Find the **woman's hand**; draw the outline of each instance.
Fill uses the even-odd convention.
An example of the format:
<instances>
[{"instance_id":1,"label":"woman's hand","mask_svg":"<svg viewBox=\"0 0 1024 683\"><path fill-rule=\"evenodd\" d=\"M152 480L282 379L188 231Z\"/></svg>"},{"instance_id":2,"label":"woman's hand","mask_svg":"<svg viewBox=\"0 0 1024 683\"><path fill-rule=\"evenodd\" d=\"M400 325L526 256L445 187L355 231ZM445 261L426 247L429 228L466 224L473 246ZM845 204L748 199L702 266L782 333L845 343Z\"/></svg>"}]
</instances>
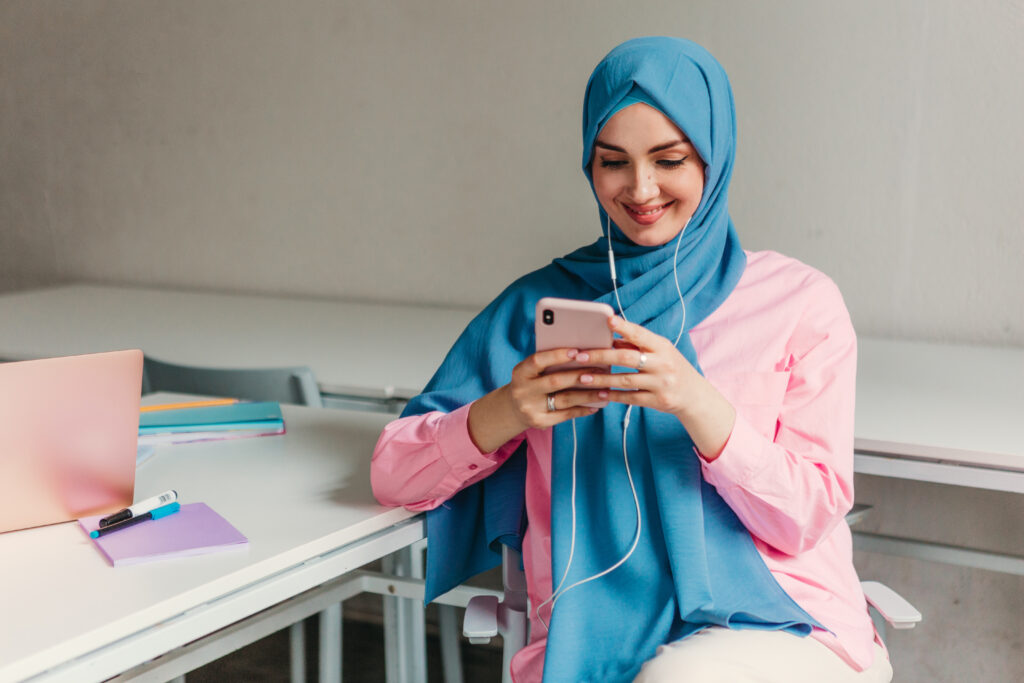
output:
<instances>
[{"instance_id":1,"label":"woman's hand","mask_svg":"<svg viewBox=\"0 0 1024 683\"><path fill-rule=\"evenodd\" d=\"M616 373L610 374L586 373L579 379L582 385L600 389L610 389L606 400L655 409L676 416L685 427L704 458L711 461L720 454L730 436L735 419L735 409L689 362L669 340L638 325L628 322L617 316L610 316L609 328L622 336L615 341L615 348L586 351L576 355L577 362L637 368L637 373Z\"/></svg>"},{"instance_id":2,"label":"woman's hand","mask_svg":"<svg viewBox=\"0 0 1024 683\"><path fill-rule=\"evenodd\" d=\"M574 349L555 349L535 353L514 367L510 383L473 402L468 419L470 436L482 453L492 452L525 430L531 428L543 429L568 420L593 414L597 410L583 404L604 402L611 392L601 389L572 389L580 384L582 376L594 374L581 369L572 369L543 374L549 368L572 361L580 353Z\"/></svg>"}]
</instances>

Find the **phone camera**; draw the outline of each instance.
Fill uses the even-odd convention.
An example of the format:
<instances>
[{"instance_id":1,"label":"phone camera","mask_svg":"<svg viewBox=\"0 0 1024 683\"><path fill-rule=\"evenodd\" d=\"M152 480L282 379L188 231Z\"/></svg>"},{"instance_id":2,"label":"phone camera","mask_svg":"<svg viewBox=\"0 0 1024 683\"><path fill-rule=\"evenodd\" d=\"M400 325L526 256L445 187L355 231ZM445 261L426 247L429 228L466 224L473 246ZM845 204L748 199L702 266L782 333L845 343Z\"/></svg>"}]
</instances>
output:
<instances>
[{"instance_id":1,"label":"phone camera","mask_svg":"<svg viewBox=\"0 0 1024 683\"><path fill-rule=\"evenodd\" d=\"M554 314L553 310L545 309L542 313L542 319L544 324L549 325L553 324L554 320Z\"/></svg>"}]
</instances>

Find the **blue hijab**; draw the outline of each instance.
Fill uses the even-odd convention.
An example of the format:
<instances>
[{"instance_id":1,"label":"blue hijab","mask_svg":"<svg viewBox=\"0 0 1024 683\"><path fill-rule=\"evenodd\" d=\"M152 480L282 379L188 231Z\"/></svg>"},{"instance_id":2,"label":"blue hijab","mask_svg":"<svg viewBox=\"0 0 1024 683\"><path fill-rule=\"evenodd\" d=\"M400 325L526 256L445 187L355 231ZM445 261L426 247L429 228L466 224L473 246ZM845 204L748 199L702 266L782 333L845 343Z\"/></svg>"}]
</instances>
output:
<instances>
[{"instance_id":1,"label":"blue hijab","mask_svg":"<svg viewBox=\"0 0 1024 683\"><path fill-rule=\"evenodd\" d=\"M628 561L611 573L562 594L551 616L544 670L544 681L630 681L659 646L713 625L741 628L784 629L806 636L817 623L778 586L755 547L749 533L713 487L704 482L692 441L677 418L654 410L634 409L625 439L643 518L640 542ZM658 109L686 133L706 165L703 197L683 236L678 255L679 285L686 303L686 328L677 348L699 370L700 366L688 332L727 299L745 269L745 257L728 213L727 192L734 160L735 116L730 86L722 66L702 47L679 38L649 37L629 41L613 49L596 67L587 86L583 114L583 169L588 178L594 140L610 117L621 108L639 101ZM534 351L534 305L543 295L607 302L618 310L607 263L608 240L604 237L514 282L470 323L422 394L411 401L404 415L454 410L509 382L513 366ZM428 515L427 601L499 562L502 542L519 548L526 524L524 504L525 443L502 467L485 480L462 491ZM600 572L617 562L630 549L636 529L636 510L623 463L623 405L612 403L592 416L576 420L578 446L575 555L565 586ZM673 340L683 317L673 275L674 239L660 247L636 246L613 224L611 233L625 318ZM552 575L557 583L565 570L572 533L572 426L567 422L552 428Z\"/></svg>"}]
</instances>

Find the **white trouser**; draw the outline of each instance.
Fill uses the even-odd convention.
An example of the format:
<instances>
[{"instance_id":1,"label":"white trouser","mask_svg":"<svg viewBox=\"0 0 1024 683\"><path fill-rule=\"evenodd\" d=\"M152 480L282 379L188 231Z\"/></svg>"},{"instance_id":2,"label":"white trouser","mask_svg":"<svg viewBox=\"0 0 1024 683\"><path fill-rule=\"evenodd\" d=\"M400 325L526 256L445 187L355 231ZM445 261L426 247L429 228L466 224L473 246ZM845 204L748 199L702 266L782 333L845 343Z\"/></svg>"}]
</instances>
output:
<instances>
[{"instance_id":1,"label":"white trouser","mask_svg":"<svg viewBox=\"0 0 1024 683\"><path fill-rule=\"evenodd\" d=\"M796 636L783 631L739 630L711 627L683 640L660 647L656 656L644 664L634 683L677 683L688 682L715 683L890 683L893 673L888 658L882 648L876 644L874 662L869 669L859 673L823 644L813 638Z\"/></svg>"}]
</instances>

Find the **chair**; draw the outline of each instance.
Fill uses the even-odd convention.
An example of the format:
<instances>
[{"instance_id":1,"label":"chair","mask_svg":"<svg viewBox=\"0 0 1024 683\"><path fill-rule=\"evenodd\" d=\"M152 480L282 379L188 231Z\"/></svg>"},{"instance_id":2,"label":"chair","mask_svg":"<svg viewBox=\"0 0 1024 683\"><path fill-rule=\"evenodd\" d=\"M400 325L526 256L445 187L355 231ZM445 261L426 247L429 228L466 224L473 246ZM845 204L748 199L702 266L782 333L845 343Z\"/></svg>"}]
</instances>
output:
<instances>
[{"instance_id":1,"label":"chair","mask_svg":"<svg viewBox=\"0 0 1024 683\"><path fill-rule=\"evenodd\" d=\"M884 641L886 636L886 625L890 626L895 629L907 629L912 628L923 619L921 613L900 595L887 586L876 581L862 581L861 586L870 610L875 629ZM856 503L846 517L847 524L852 527L861 521L870 511L873 507Z\"/></svg>"},{"instance_id":2,"label":"chair","mask_svg":"<svg viewBox=\"0 0 1024 683\"><path fill-rule=\"evenodd\" d=\"M520 552L503 545L502 550L502 574L504 593L502 600L490 595L476 596L470 599L464 616L463 633L472 644L486 644L494 636L500 634L503 639L502 683L511 683L510 666L512 656L527 644L529 631L527 587Z\"/></svg>"},{"instance_id":3,"label":"chair","mask_svg":"<svg viewBox=\"0 0 1024 683\"><path fill-rule=\"evenodd\" d=\"M505 546L503 550L503 580L505 591L503 599L484 595L471 598L465 612L463 634L474 644L488 643L492 637L500 634L503 639L503 662L502 683L511 683L510 668L511 657L528 642L528 611L525 574L521 567L520 553ZM922 614L900 595L884 584L872 581L862 581L862 586L876 630L884 640L886 624L896 629L912 629L922 618ZM846 517L847 524L852 526L862 520L872 508L866 505L855 505Z\"/></svg>"},{"instance_id":4,"label":"chair","mask_svg":"<svg viewBox=\"0 0 1024 683\"><path fill-rule=\"evenodd\" d=\"M259 401L271 401L320 408L324 405L312 370L306 366L277 368L233 369L202 367L174 364L146 356L144 360L142 394L164 391L220 396ZM289 627L291 667L291 680L295 683L305 682L305 644L304 623L300 621ZM340 605L335 605L320 613L321 632L326 635L336 633L340 636ZM321 678L325 678L326 672L321 664ZM339 666L340 662L330 665Z\"/></svg>"},{"instance_id":5,"label":"chair","mask_svg":"<svg viewBox=\"0 0 1024 683\"><path fill-rule=\"evenodd\" d=\"M324 407L313 372L306 366L279 368L236 369L213 368L173 364L147 356L144 360L143 382L142 389L144 394L159 391L166 391L221 396L260 401L272 401L312 407Z\"/></svg>"}]
</instances>

